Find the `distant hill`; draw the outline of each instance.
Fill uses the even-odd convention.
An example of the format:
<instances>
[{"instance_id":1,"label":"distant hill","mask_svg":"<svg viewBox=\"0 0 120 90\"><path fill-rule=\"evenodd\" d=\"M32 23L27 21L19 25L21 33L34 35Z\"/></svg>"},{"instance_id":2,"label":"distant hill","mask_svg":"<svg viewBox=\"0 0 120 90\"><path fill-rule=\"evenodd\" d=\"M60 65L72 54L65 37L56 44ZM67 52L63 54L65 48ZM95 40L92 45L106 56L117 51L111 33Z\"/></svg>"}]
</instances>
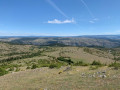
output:
<instances>
[{"instance_id":1,"label":"distant hill","mask_svg":"<svg viewBox=\"0 0 120 90\"><path fill-rule=\"evenodd\" d=\"M52 46L53 44L53 46L57 45L60 46L58 45L62 46L60 45L65 46L63 45L68 46L81 46L96 47L104 47L108 48L119 47L120 45L120 35L87 35L85 36L77 36L71 37L73 36L69 37L59 37L58 35L58 37L42 36L36 37L38 36L21 37L23 36L19 37L21 36L16 37L18 36L14 37L0 37L0 41L13 43L16 44L23 44L38 45L48 45Z\"/></svg>"}]
</instances>

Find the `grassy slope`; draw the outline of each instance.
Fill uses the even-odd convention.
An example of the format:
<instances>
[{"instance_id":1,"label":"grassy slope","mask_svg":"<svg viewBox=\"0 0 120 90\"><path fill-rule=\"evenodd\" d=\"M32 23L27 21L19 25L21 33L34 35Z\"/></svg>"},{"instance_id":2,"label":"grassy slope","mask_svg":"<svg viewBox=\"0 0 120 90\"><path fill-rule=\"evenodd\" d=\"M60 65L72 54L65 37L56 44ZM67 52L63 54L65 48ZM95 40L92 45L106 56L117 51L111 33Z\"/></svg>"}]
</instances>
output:
<instances>
[{"instance_id":1,"label":"grassy slope","mask_svg":"<svg viewBox=\"0 0 120 90\"><path fill-rule=\"evenodd\" d=\"M47 55L43 57L48 58L50 57L48 56L59 57L59 56L72 57L70 58L74 61L81 61L81 60L85 62L90 63L94 60L101 61L103 63L109 64L110 63L114 60L111 59L113 59L113 55L108 53L104 52L103 51L92 48L93 49L88 48L92 53L84 51L85 48L73 47L51 47L47 48L43 48L45 49L44 54L45 55ZM35 46L29 45L12 45L5 43L0 43L0 60L4 59L5 58L14 57L23 55L27 55L28 54L38 52L36 51L41 50L43 49L39 49ZM39 59L43 56L39 56L38 58L34 57L30 59ZM23 60L25 61L26 61L30 58ZM21 59L22 62L23 59Z\"/></svg>"},{"instance_id":2,"label":"grassy slope","mask_svg":"<svg viewBox=\"0 0 120 90\"><path fill-rule=\"evenodd\" d=\"M85 62L90 63L95 60L99 61L103 63L109 64L109 63L113 62L112 57L113 59L113 55L99 50L93 48L92 47L91 52L94 52L92 54L84 51L84 48L74 47L59 47L55 48L57 50L52 52L47 52L46 55L48 55L56 57L62 56L67 57L71 57L73 61L81 61L81 60Z\"/></svg>"},{"instance_id":3,"label":"grassy slope","mask_svg":"<svg viewBox=\"0 0 120 90\"><path fill-rule=\"evenodd\" d=\"M97 90L119 90L120 88L120 81L119 83L120 75L120 70L113 70L109 68L105 67L100 68L96 70L89 70L89 67L72 67L74 68L70 71L64 72L60 74L57 74L61 71L65 69L65 67L60 68L62 69L53 69L43 68L32 70L18 72L10 74L0 77L0 88L3 90L38 90ZM100 78L99 75L95 74L97 75L95 77L91 77L88 75L93 75L93 74L98 72L99 71L106 71L107 78ZM85 74L86 77L81 77L82 73L86 73Z\"/></svg>"},{"instance_id":4,"label":"grassy slope","mask_svg":"<svg viewBox=\"0 0 120 90\"><path fill-rule=\"evenodd\" d=\"M37 56L30 58L28 58L12 61L11 64L18 64L22 65L19 72L17 72L11 71L13 72L6 75L0 77L0 88L3 90L36 90L34 89L39 90L47 89L54 90L78 90L80 89L85 90L90 89L88 90L99 89L104 90L111 89L111 90L120 88L120 84L119 80L120 76L120 70L112 70L106 67L99 68L98 70L89 70L89 67L73 67L72 71L64 72L62 74L58 74L59 72L64 70L66 68L64 67L63 67L59 69L54 69L42 68L31 70L26 70L26 62L33 61L32 63L34 63L34 59L36 61L40 59L44 59L49 60L53 59L49 56L57 57L62 56L71 57L71 58L74 62L77 61L84 60L82 61L91 63L94 60L98 60L102 62L103 63L108 63L113 62L112 58L114 57L109 53L104 52L100 50L94 49L95 48L90 49L90 52L88 52L84 51L84 48L72 47L47 47L43 53L42 52L43 55ZM41 50L36 47L33 50L33 46L29 45L11 45L4 43L0 43L0 48L1 50L2 48L1 58L7 57L3 55L2 54L7 54L15 52L29 52L31 53ZM107 78L104 78L104 79L97 76L95 78L93 77L88 77L88 74L94 75L92 74L95 73L101 70L103 70L101 71L107 70ZM87 77L81 77L81 74L85 72ZM19 54L18 54L16 55L21 55ZM115 78L114 76L115 74Z\"/></svg>"},{"instance_id":5,"label":"grassy slope","mask_svg":"<svg viewBox=\"0 0 120 90\"><path fill-rule=\"evenodd\" d=\"M30 53L30 52L34 53L32 52L37 52L38 50L35 46L29 45L12 45L5 43L0 42L0 60L5 59L3 58L14 57L19 56Z\"/></svg>"}]
</instances>

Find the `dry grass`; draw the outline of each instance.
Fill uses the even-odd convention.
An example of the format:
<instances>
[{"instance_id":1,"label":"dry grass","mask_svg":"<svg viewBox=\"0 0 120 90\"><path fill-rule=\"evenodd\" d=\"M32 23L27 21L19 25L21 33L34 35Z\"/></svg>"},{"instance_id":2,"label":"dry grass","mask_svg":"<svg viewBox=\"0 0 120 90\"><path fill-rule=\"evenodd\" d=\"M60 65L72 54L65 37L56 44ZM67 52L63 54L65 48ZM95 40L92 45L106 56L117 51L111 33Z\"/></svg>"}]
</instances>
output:
<instances>
[{"instance_id":1,"label":"dry grass","mask_svg":"<svg viewBox=\"0 0 120 90\"><path fill-rule=\"evenodd\" d=\"M60 56L71 57L73 61L78 61L83 60L85 62L90 63L95 60L100 61L100 62L108 64L112 62L113 60L112 61L113 56L111 54L104 52L103 51L92 48L93 49L88 48L90 49L92 53L88 53L84 51L84 48L74 47L49 47L49 48L45 50L44 54L48 56L58 57ZM24 53L29 53L27 54L36 52L39 50L41 50L36 47L37 46L27 45L11 45L6 43L2 43L1 41L0 46L0 59L5 59L9 57L14 57L24 55ZM10 54L11 53L13 53L13 54L13 55L11 55L10 56L6 54ZM17 53L19 54L15 54L14 56L14 52L15 53Z\"/></svg>"},{"instance_id":2,"label":"dry grass","mask_svg":"<svg viewBox=\"0 0 120 90\"><path fill-rule=\"evenodd\" d=\"M63 67L59 69L53 69L43 68L32 70L18 72L10 74L0 77L0 86L1 90L119 90L120 88L120 81L119 83L120 77L120 70L116 71L117 70L113 70L107 67L103 67L96 70L89 70L89 67L73 67L73 69L72 70L67 72L63 72L60 74L58 74L59 72L64 70L67 67ZM95 77L89 77L89 74L93 75L95 73L99 71L106 71L106 78L101 78L97 76ZM86 77L82 77L81 74L84 73L85 73Z\"/></svg>"},{"instance_id":3,"label":"dry grass","mask_svg":"<svg viewBox=\"0 0 120 90\"><path fill-rule=\"evenodd\" d=\"M92 49L93 53L93 54L88 53L84 51L84 48L74 47L58 47L56 48L57 50L53 52L47 52L46 55L48 55L56 57L62 56L65 57L71 57L73 61L78 61L83 60L85 62L90 63L94 61L94 60L99 61L103 63L109 64L109 63L113 62L112 58L114 57L112 55L105 52L103 54L101 53L102 51L100 53L100 50L99 49L100 54L99 53L95 53L99 51L96 49ZM108 58L109 57L111 58Z\"/></svg>"},{"instance_id":4,"label":"dry grass","mask_svg":"<svg viewBox=\"0 0 120 90\"><path fill-rule=\"evenodd\" d=\"M84 48L74 47L47 47L48 49L43 48L41 49L45 52L41 53L44 55L36 56L31 58L27 58L13 61L9 64L13 64L22 65L19 70L21 71L17 72L11 71L13 72L6 75L0 77L0 89L3 90L119 90L120 88L120 81L119 83L120 75L120 70L113 70L107 67L101 67L95 70L91 70L90 71L89 66L85 67L72 67L72 70L65 72L62 71L66 69L66 67L62 67L59 69L40 68L32 70L26 70L27 65L26 62L35 61L35 64L38 60L43 59L49 60L53 59L49 56L58 57L62 56L65 57L70 57L74 62L78 61L82 61L81 60L87 63L91 63L94 60L100 61L102 63L106 63L108 64L114 61L112 60L113 56L110 54L93 48L90 50L94 53L88 53L84 51ZM4 43L0 43L0 49L2 53L1 55L1 58L5 58L7 56L2 55L3 54L8 54L12 52L33 52L31 53L41 50L36 47L35 46L33 50L33 46L29 45L11 45ZM98 75L94 77L89 77L95 73L100 72L102 71L106 71L106 78L102 78ZM86 77L81 76L84 72L85 76ZM58 73L61 72L61 74Z\"/></svg>"}]
</instances>

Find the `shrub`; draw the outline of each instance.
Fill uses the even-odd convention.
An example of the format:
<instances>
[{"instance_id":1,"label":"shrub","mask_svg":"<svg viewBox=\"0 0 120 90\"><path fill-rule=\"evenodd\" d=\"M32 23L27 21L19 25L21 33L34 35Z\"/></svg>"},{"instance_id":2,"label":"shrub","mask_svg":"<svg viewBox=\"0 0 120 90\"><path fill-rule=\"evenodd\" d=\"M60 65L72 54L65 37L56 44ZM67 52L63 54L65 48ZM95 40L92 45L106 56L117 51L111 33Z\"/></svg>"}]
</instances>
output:
<instances>
[{"instance_id":1,"label":"shrub","mask_svg":"<svg viewBox=\"0 0 120 90\"><path fill-rule=\"evenodd\" d=\"M47 64L42 64L41 67L49 67L51 65Z\"/></svg>"},{"instance_id":2,"label":"shrub","mask_svg":"<svg viewBox=\"0 0 120 90\"><path fill-rule=\"evenodd\" d=\"M91 65L95 65L102 66L101 62L100 61L96 61L94 60Z\"/></svg>"},{"instance_id":3,"label":"shrub","mask_svg":"<svg viewBox=\"0 0 120 90\"><path fill-rule=\"evenodd\" d=\"M88 64L84 63L82 62L84 61L79 61L73 64L76 66L88 66Z\"/></svg>"},{"instance_id":4,"label":"shrub","mask_svg":"<svg viewBox=\"0 0 120 90\"><path fill-rule=\"evenodd\" d=\"M9 71L14 71L14 67L10 67Z\"/></svg>"},{"instance_id":5,"label":"shrub","mask_svg":"<svg viewBox=\"0 0 120 90\"><path fill-rule=\"evenodd\" d=\"M30 69L30 65L29 67L28 65L26 69Z\"/></svg>"},{"instance_id":6,"label":"shrub","mask_svg":"<svg viewBox=\"0 0 120 90\"><path fill-rule=\"evenodd\" d=\"M70 65L74 63L70 58L60 57L58 57L57 60L65 62L69 64Z\"/></svg>"},{"instance_id":7,"label":"shrub","mask_svg":"<svg viewBox=\"0 0 120 90\"><path fill-rule=\"evenodd\" d=\"M109 67L114 67L114 69L118 70L120 67L120 63L117 63L115 60L115 62L110 64Z\"/></svg>"},{"instance_id":8,"label":"shrub","mask_svg":"<svg viewBox=\"0 0 120 90\"><path fill-rule=\"evenodd\" d=\"M4 75L8 73L4 68L0 68L0 76Z\"/></svg>"},{"instance_id":9,"label":"shrub","mask_svg":"<svg viewBox=\"0 0 120 90\"><path fill-rule=\"evenodd\" d=\"M52 64L48 67L51 69L55 68L56 67L58 66L54 64Z\"/></svg>"},{"instance_id":10,"label":"shrub","mask_svg":"<svg viewBox=\"0 0 120 90\"><path fill-rule=\"evenodd\" d=\"M114 57L114 60L119 61L120 59L120 57Z\"/></svg>"},{"instance_id":11,"label":"shrub","mask_svg":"<svg viewBox=\"0 0 120 90\"><path fill-rule=\"evenodd\" d=\"M31 69L36 69L38 66L35 64L33 64Z\"/></svg>"},{"instance_id":12,"label":"shrub","mask_svg":"<svg viewBox=\"0 0 120 90\"><path fill-rule=\"evenodd\" d=\"M20 68L18 67L17 66L15 72L21 71L20 70Z\"/></svg>"}]
</instances>

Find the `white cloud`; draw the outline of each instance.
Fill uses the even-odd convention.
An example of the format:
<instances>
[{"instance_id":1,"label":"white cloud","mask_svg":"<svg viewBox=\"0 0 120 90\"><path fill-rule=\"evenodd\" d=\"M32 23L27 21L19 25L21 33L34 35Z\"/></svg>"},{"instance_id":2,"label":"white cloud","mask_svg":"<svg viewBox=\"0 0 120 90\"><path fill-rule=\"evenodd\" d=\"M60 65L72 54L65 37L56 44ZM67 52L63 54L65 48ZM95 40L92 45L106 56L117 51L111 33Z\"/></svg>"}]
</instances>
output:
<instances>
[{"instance_id":1,"label":"white cloud","mask_svg":"<svg viewBox=\"0 0 120 90\"><path fill-rule=\"evenodd\" d=\"M57 19L53 19L55 20L49 21L46 23L53 24L64 24L71 23L75 23L75 20L74 19L70 20L67 19L63 21Z\"/></svg>"},{"instance_id":2,"label":"white cloud","mask_svg":"<svg viewBox=\"0 0 120 90\"><path fill-rule=\"evenodd\" d=\"M100 20L97 18L95 18L91 20L88 22L92 23L92 24L97 22L98 21Z\"/></svg>"},{"instance_id":3,"label":"white cloud","mask_svg":"<svg viewBox=\"0 0 120 90\"><path fill-rule=\"evenodd\" d=\"M91 23L96 23L93 21L88 21Z\"/></svg>"}]
</instances>

